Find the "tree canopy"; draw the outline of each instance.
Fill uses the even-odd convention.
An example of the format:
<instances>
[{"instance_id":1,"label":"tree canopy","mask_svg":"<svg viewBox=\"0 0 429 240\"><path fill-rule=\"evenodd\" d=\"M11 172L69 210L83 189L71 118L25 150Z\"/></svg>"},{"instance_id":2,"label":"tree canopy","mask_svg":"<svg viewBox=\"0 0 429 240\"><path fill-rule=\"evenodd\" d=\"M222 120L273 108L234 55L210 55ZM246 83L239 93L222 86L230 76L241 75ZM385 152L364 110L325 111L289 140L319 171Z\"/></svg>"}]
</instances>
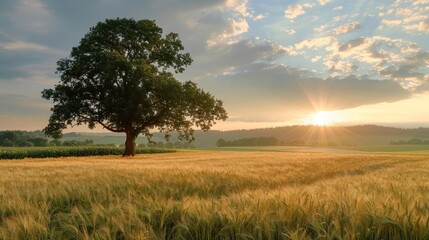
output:
<instances>
[{"instance_id":1,"label":"tree canopy","mask_svg":"<svg viewBox=\"0 0 429 240\"><path fill-rule=\"evenodd\" d=\"M44 138L44 136L43 132L38 130L39 131L0 131L0 146L10 146L8 147L16 146L27 147L36 146L40 147L49 145L48 144L48 140Z\"/></svg>"},{"instance_id":2,"label":"tree canopy","mask_svg":"<svg viewBox=\"0 0 429 240\"><path fill-rule=\"evenodd\" d=\"M149 138L153 129L165 133L167 139L171 131L178 131L180 139L193 140L193 126L199 127L203 130L209 130L216 120L225 120L227 115L221 101L198 87L194 82L188 81L183 83L175 79L172 72L181 73L193 62L189 53L183 53L184 48L177 33L170 33L163 36L161 28L156 25L155 21L149 20L119 19L101 21L95 26L81 39L80 44L72 49L69 57L61 59L57 62L57 72L60 76L60 82L52 89L45 89L42 93L42 97L53 101L52 113L48 124L44 130L46 134L56 138L61 137L63 129L72 126L85 124L91 129L99 125L112 132L126 132L126 138L124 156L135 155L135 139L140 133Z\"/></svg>"}]
</instances>

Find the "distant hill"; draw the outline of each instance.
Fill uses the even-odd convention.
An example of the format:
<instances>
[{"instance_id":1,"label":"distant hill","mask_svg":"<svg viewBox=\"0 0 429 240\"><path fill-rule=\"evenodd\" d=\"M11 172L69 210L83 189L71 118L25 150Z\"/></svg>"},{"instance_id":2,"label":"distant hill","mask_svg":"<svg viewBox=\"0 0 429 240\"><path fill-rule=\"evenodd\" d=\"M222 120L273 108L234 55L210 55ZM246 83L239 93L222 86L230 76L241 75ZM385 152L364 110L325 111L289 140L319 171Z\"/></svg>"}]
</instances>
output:
<instances>
[{"instance_id":1,"label":"distant hill","mask_svg":"<svg viewBox=\"0 0 429 240\"><path fill-rule=\"evenodd\" d=\"M408 140L411 138L416 138L429 139L429 128L402 128L386 127L374 125L340 126L307 126L296 125L281 127L256 129L224 131L218 131L214 130L206 132L196 130L195 135L196 140L194 144L199 148L208 148L215 147L217 141L221 138L230 141L244 138L267 137L276 137L282 144L289 145L316 145L320 146L327 145L331 146L340 145L383 145L388 144L392 141ZM69 133L64 135L64 140L84 140L88 139L93 140L95 144L105 144L110 143L119 144L123 144L125 140L124 134L107 133ZM163 135L157 133L153 136L152 140L156 142L164 140ZM136 143L147 143L146 137L139 137ZM173 134L172 139L173 142L177 140L177 136Z\"/></svg>"}]
</instances>

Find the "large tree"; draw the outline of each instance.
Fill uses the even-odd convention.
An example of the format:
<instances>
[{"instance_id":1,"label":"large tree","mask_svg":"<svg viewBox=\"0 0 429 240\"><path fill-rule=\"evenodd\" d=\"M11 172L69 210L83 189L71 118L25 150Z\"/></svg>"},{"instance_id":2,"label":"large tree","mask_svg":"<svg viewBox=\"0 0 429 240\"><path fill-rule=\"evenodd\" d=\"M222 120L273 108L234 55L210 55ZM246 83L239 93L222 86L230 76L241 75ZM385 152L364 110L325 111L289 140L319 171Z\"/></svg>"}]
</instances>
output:
<instances>
[{"instance_id":1,"label":"large tree","mask_svg":"<svg viewBox=\"0 0 429 240\"><path fill-rule=\"evenodd\" d=\"M193 61L188 53L184 53L181 41L176 33L162 34L162 30L154 21L148 20L120 19L113 19L100 22L83 37L77 47L73 47L69 57L57 61L57 72L60 76L60 82L52 89L45 89L42 93L43 98L53 101L52 113L48 124L44 130L47 135L57 138L62 137L62 130L70 126L86 124L91 130L98 124L111 132L124 132L126 136L124 156L135 155L135 140L139 134L146 135L149 139L154 129L163 132L168 139L172 131L178 131L180 139L193 140L193 126L208 130L218 120L224 120L228 117L221 101L216 99L209 93L197 87L195 83L188 81L183 83L176 80L171 72L180 73Z\"/></svg>"}]
</instances>

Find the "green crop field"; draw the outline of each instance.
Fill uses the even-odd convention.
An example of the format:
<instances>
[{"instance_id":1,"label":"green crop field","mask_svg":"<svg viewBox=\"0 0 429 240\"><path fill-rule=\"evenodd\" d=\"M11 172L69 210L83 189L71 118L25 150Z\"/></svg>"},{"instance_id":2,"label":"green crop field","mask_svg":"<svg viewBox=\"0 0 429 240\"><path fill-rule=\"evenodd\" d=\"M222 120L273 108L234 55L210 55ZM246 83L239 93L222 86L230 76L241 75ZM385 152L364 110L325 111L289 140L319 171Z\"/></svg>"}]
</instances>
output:
<instances>
[{"instance_id":1,"label":"green crop field","mask_svg":"<svg viewBox=\"0 0 429 240\"><path fill-rule=\"evenodd\" d=\"M61 147L55 146L57 147L0 147L0 159L13 159L36 158L48 158L59 157L82 156L92 156L115 155L122 155L124 150L125 149L117 147L101 146L91 146L79 147L75 146L67 147ZM176 151L172 149L150 148L137 148L136 151L137 154L143 154L162 153L172 152Z\"/></svg>"},{"instance_id":2,"label":"green crop field","mask_svg":"<svg viewBox=\"0 0 429 240\"><path fill-rule=\"evenodd\" d=\"M182 152L137 156L133 158L123 158L115 156L78 157L11 160L0 160L0 239L420 239L429 238L429 153L403 153L399 155L386 153L314 153L290 152L182 151Z\"/></svg>"}]
</instances>

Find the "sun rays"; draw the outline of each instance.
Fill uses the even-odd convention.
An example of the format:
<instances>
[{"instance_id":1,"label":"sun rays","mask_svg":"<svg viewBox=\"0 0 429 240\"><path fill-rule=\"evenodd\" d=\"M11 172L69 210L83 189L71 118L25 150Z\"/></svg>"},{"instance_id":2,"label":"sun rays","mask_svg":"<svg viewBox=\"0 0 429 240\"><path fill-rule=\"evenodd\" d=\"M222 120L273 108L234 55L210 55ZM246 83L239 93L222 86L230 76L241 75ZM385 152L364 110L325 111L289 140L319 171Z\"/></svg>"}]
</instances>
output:
<instances>
[{"instance_id":1,"label":"sun rays","mask_svg":"<svg viewBox=\"0 0 429 240\"><path fill-rule=\"evenodd\" d=\"M338 122L340 120L338 114L334 112L323 111L319 111L315 113L310 115L306 120L306 123L311 125L322 126L326 126L331 125Z\"/></svg>"}]
</instances>

